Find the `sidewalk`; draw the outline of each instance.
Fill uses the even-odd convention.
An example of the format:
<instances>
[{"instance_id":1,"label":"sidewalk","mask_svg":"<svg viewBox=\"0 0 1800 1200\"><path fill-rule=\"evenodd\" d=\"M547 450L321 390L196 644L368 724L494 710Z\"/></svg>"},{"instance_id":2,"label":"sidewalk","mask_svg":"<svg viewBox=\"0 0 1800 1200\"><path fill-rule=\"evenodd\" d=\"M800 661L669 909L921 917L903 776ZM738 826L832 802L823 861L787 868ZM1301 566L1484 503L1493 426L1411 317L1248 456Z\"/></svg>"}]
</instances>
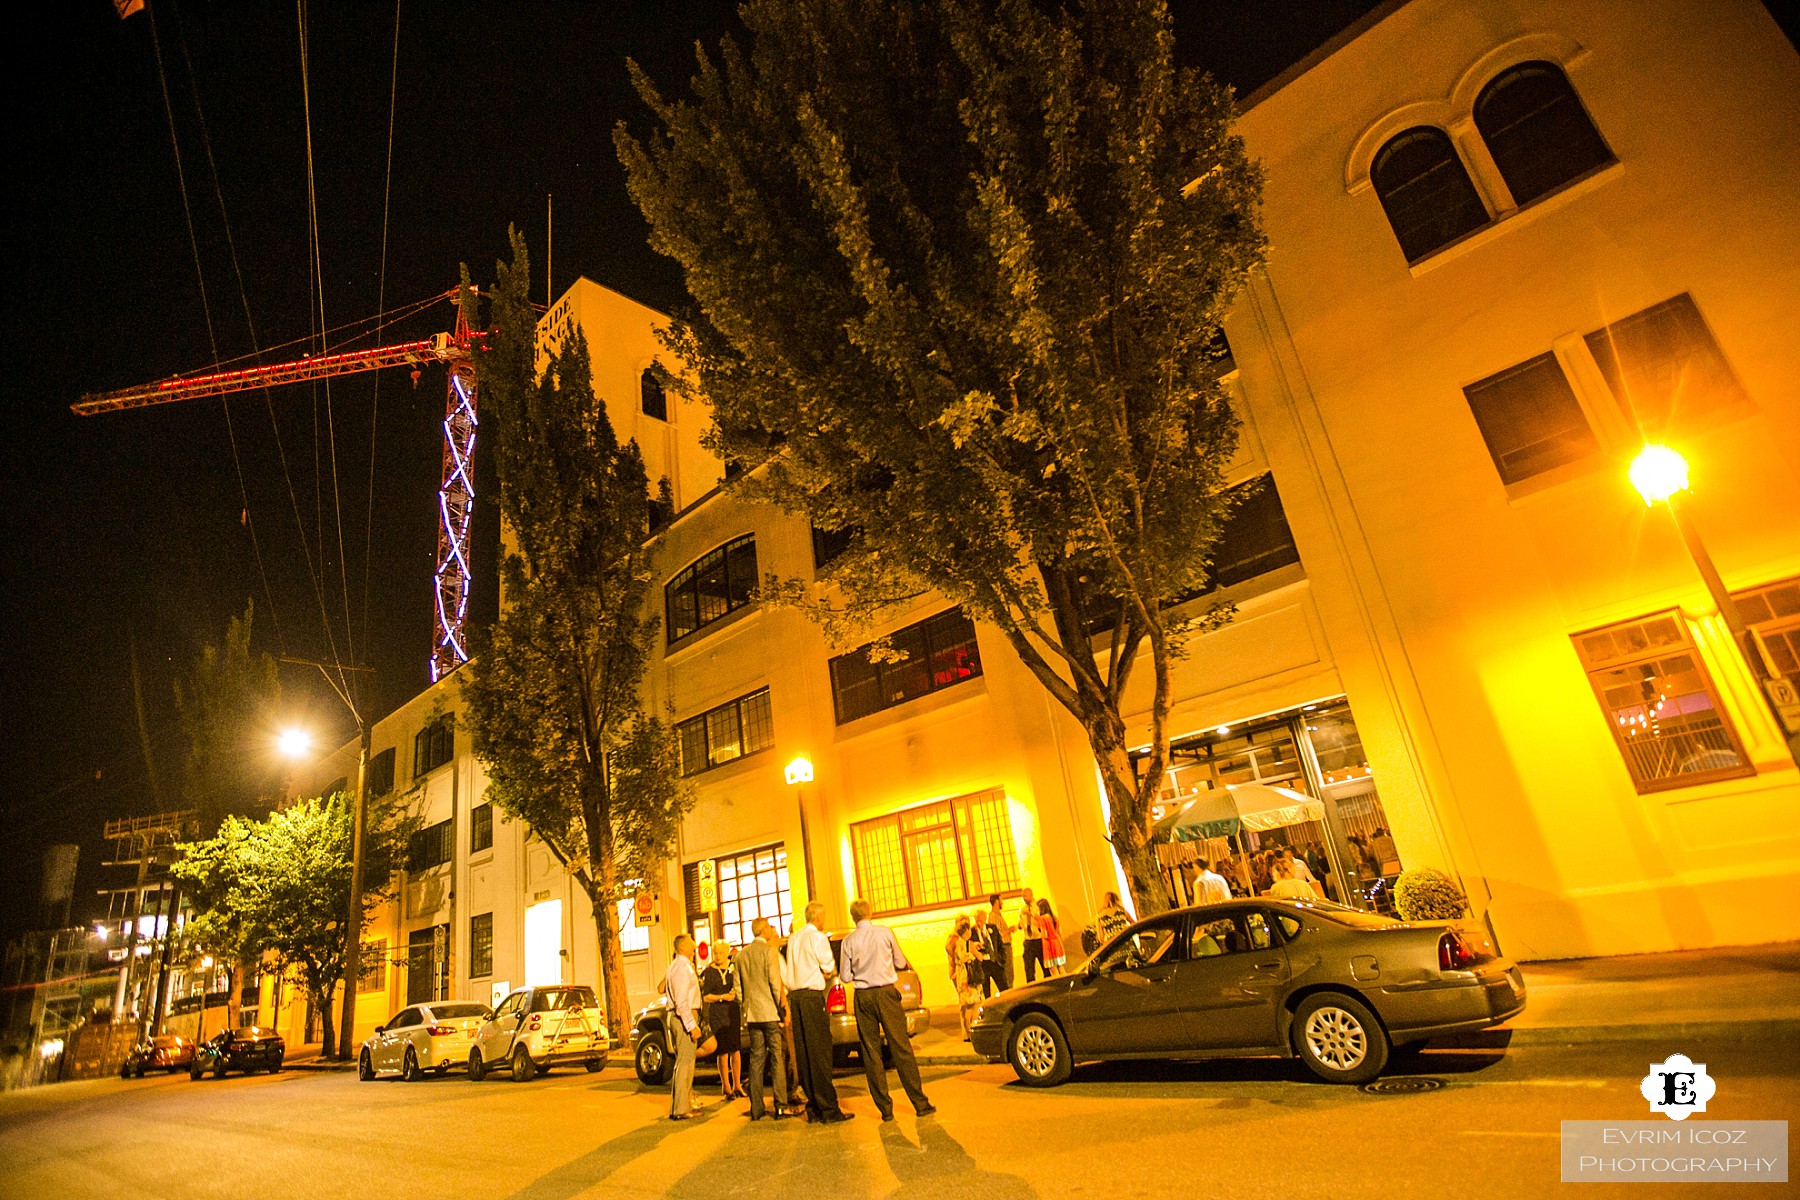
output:
<instances>
[{"instance_id":1,"label":"sidewalk","mask_svg":"<svg viewBox=\"0 0 1800 1200\"><path fill-rule=\"evenodd\" d=\"M1509 1032L1511 1045L1585 1043L1662 1037L1800 1041L1800 942L1646 955L1520 963L1528 987L1525 1011L1504 1026L1464 1037L1490 1042L1497 1034ZM961 1038L958 1010L953 1006L932 1009L930 1028L912 1040L919 1062L930 1065L968 1065L982 1062Z\"/></svg>"}]
</instances>

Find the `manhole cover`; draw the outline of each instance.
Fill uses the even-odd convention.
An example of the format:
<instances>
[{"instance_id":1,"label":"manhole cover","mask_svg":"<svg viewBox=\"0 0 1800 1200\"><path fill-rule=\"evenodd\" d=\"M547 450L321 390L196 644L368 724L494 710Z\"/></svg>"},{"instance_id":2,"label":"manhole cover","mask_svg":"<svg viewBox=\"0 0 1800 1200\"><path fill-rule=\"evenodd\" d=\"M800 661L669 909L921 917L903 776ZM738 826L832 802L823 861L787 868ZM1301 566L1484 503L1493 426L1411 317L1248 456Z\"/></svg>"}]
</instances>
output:
<instances>
[{"instance_id":1,"label":"manhole cover","mask_svg":"<svg viewBox=\"0 0 1800 1200\"><path fill-rule=\"evenodd\" d=\"M1407 1094L1420 1093L1438 1090L1445 1086L1445 1080L1431 1077L1395 1077L1376 1080L1362 1086L1361 1091L1372 1094Z\"/></svg>"}]
</instances>

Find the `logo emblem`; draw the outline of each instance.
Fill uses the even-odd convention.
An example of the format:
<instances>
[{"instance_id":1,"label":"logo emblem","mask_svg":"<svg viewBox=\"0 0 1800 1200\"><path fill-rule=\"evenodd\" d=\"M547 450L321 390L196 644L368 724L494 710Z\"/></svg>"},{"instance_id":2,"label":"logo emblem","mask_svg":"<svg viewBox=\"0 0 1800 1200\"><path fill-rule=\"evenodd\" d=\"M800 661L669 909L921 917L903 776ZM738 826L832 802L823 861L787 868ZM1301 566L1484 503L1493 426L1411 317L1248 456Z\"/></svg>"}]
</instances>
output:
<instances>
[{"instance_id":1,"label":"logo emblem","mask_svg":"<svg viewBox=\"0 0 1800 1200\"><path fill-rule=\"evenodd\" d=\"M1708 1102L1716 1092L1717 1083L1708 1075L1705 1063L1695 1064L1684 1054L1672 1054L1663 1063L1650 1065L1648 1074L1641 1083L1640 1092L1648 1102L1652 1111L1661 1113L1678 1122L1697 1112L1704 1113Z\"/></svg>"}]
</instances>

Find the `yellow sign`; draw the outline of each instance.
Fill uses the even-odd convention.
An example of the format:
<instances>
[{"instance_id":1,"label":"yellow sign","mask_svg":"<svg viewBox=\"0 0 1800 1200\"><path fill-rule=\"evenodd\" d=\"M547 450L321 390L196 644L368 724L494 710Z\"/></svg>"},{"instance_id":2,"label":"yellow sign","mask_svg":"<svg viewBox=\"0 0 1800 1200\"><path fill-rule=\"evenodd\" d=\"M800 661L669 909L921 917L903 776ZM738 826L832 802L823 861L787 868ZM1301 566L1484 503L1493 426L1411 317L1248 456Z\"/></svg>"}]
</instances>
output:
<instances>
[{"instance_id":1,"label":"yellow sign","mask_svg":"<svg viewBox=\"0 0 1800 1200\"><path fill-rule=\"evenodd\" d=\"M650 892L641 892L636 895L634 903L634 921L640 928L659 924L659 914L656 908L656 896Z\"/></svg>"},{"instance_id":2,"label":"yellow sign","mask_svg":"<svg viewBox=\"0 0 1800 1200\"><path fill-rule=\"evenodd\" d=\"M718 907L718 893L715 860L702 860L698 865L699 899L699 907L702 912L711 913Z\"/></svg>"}]
</instances>

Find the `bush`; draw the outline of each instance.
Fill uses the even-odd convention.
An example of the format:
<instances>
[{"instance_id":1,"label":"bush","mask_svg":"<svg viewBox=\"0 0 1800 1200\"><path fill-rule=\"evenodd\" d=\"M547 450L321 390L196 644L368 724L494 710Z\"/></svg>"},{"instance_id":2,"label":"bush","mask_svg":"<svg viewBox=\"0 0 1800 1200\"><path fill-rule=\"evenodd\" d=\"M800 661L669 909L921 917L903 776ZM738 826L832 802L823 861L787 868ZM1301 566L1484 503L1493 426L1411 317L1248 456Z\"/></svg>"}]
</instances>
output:
<instances>
[{"instance_id":1,"label":"bush","mask_svg":"<svg viewBox=\"0 0 1800 1200\"><path fill-rule=\"evenodd\" d=\"M1441 872L1429 867L1404 871L1396 881L1394 891L1396 907L1402 919L1412 921L1453 920L1467 914L1467 899L1454 881Z\"/></svg>"}]
</instances>

